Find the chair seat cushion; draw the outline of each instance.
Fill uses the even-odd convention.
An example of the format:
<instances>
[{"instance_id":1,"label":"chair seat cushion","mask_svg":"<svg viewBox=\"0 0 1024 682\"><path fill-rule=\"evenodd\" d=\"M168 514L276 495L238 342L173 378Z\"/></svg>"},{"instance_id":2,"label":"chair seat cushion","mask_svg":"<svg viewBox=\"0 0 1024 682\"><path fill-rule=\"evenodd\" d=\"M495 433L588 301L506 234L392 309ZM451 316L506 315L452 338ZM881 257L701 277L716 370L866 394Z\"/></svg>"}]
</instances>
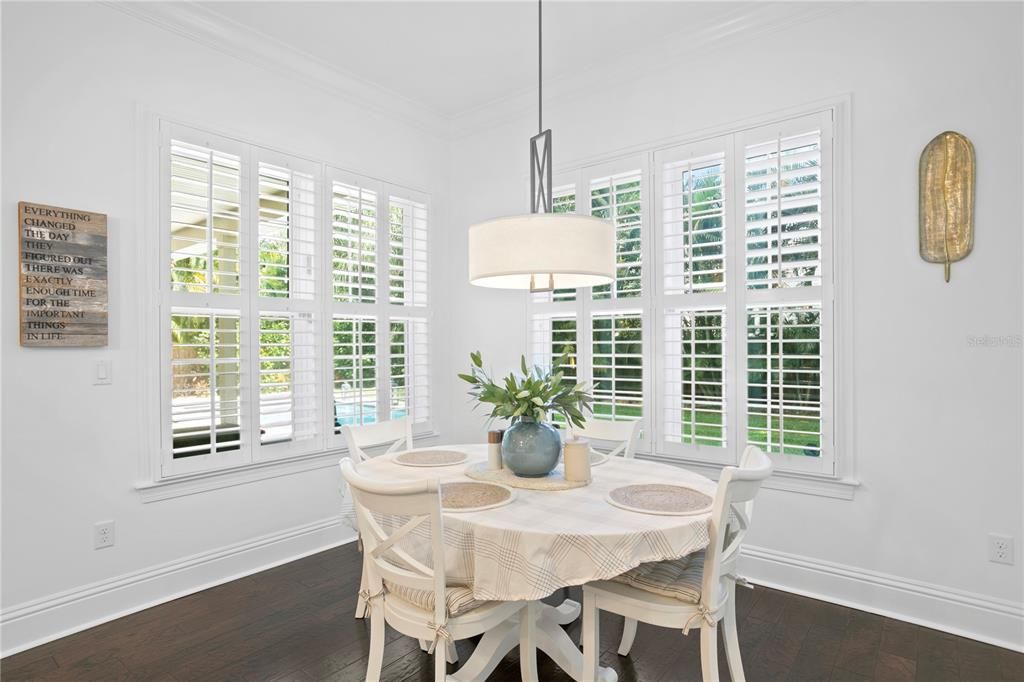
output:
<instances>
[{"instance_id":1,"label":"chair seat cushion","mask_svg":"<svg viewBox=\"0 0 1024 682\"><path fill-rule=\"evenodd\" d=\"M448 586L446 590L445 598L448 617L453 617L466 613L487 603L476 599L471 589L463 586ZM388 594L398 598L421 609L432 612L435 606L435 595L433 590L420 590L384 581Z\"/></svg>"},{"instance_id":2,"label":"chair seat cushion","mask_svg":"<svg viewBox=\"0 0 1024 682\"><path fill-rule=\"evenodd\" d=\"M679 559L646 563L611 579L615 582L623 583L638 589L675 599L685 603L696 604L700 602L705 553L701 551Z\"/></svg>"}]
</instances>

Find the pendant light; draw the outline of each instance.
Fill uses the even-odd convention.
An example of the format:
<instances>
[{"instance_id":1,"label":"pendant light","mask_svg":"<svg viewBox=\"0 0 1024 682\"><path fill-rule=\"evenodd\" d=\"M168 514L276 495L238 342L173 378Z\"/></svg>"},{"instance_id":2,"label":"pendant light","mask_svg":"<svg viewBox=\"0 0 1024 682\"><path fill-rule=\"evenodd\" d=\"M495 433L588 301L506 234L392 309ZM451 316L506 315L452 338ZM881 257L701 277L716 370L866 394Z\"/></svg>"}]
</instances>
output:
<instances>
[{"instance_id":1,"label":"pendant light","mask_svg":"<svg viewBox=\"0 0 1024 682\"><path fill-rule=\"evenodd\" d=\"M552 157L551 130L542 128L542 5L538 0L538 134L530 139L531 213L489 220L471 226L469 230L469 278L471 284L484 287L538 291L595 286L612 282L615 277L615 232L610 221L574 214L552 212Z\"/></svg>"}]
</instances>

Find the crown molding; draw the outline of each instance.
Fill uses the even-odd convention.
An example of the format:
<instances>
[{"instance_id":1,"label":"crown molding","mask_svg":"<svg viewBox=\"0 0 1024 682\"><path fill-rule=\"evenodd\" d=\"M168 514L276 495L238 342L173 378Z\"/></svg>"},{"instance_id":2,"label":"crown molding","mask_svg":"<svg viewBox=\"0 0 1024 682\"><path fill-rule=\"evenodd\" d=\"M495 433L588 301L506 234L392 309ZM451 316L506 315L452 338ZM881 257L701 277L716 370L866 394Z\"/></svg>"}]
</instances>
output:
<instances>
[{"instance_id":1,"label":"crown molding","mask_svg":"<svg viewBox=\"0 0 1024 682\"><path fill-rule=\"evenodd\" d=\"M209 8L190 2L128 2L108 0L101 4L189 39L250 64L295 79L344 98L360 107L423 131L446 138L450 136L451 122L449 117L421 103L335 67L270 35L239 23Z\"/></svg>"},{"instance_id":2,"label":"crown molding","mask_svg":"<svg viewBox=\"0 0 1024 682\"><path fill-rule=\"evenodd\" d=\"M599 90L609 82L628 77L636 80L661 76L667 71L677 69L682 62L696 54L722 50L739 44L753 36L764 36L833 15L843 10L841 3L824 2L819 4L763 2L750 5L744 3L731 12L682 36L675 34L616 58L613 65L599 64L582 72L545 78L545 109L552 109L555 103L574 99ZM535 117L537 89L525 89L458 114L452 117L452 137L456 139L496 127Z\"/></svg>"},{"instance_id":3,"label":"crown molding","mask_svg":"<svg viewBox=\"0 0 1024 682\"><path fill-rule=\"evenodd\" d=\"M444 138L458 139L492 128L526 119L536 108L536 88L523 89L454 115L447 114L346 71L261 31L242 24L216 11L192 2L133 2L103 0L102 4L259 67L302 81L355 103L361 107L409 126ZM843 9L841 3L765 3L738 3L733 10L702 26L691 24L682 36L678 33L616 58L613 65L602 63L584 71L545 78L546 107L581 96L616 78L651 78L673 69L697 52L726 49L756 35L762 36L833 15Z\"/></svg>"}]
</instances>

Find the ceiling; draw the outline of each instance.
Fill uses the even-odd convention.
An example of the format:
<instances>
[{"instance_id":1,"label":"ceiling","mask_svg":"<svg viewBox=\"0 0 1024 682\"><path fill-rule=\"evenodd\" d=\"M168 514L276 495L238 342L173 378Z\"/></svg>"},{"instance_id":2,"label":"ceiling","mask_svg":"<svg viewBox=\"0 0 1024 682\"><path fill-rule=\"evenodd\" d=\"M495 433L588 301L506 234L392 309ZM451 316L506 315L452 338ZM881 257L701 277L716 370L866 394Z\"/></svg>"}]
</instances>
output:
<instances>
[{"instance_id":1,"label":"ceiling","mask_svg":"<svg viewBox=\"0 0 1024 682\"><path fill-rule=\"evenodd\" d=\"M304 53L331 69L390 92L448 118L537 88L537 4L529 1L476 2L299 2L201 2L196 5L282 48ZM658 45L676 45L695 39L703 33L719 31L740 20L752 3L646 2L557 2L549 0L544 6L544 78L556 79L612 66L624 56Z\"/></svg>"}]
</instances>

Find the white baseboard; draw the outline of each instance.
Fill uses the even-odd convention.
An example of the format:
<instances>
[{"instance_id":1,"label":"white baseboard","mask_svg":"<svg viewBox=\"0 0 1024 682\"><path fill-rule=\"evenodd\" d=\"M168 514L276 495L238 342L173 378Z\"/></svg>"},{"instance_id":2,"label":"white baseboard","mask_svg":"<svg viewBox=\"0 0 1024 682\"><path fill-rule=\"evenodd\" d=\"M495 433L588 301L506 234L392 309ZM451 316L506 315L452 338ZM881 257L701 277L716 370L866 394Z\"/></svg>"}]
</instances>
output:
<instances>
[{"instance_id":1,"label":"white baseboard","mask_svg":"<svg viewBox=\"0 0 1024 682\"><path fill-rule=\"evenodd\" d=\"M11 607L0 614L0 646L4 657L135 612L355 540L355 533L338 518L330 518L192 556ZM743 548L742 571L754 583L855 608L1019 651L1024 651L1024 604L1012 602L848 566L754 546Z\"/></svg>"},{"instance_id":2,"label":"white baseboard","mask_svg":"<svg viewBox=\"0 0 1024 682\"><path fill-rule=\"evenodd\" d=\"M0 612L0 655L7 656L141 610L331 548L355 539L355 532L339 518L334 517L292 528L215 550L198 554L14 606Z\"/></svg>"},{"instance_id":3,"label":"white baseboard","mask_svg":"<svg viewBox=\"0 0 1024 682\"><path fill-rule=\"evenodd\" d=\"M935 629L1017 651L1024 651L1024 604L848 566L754 546L746 546L742 549L741 570L750 582L842 605Z\"/></svg>"}]
</instances>

